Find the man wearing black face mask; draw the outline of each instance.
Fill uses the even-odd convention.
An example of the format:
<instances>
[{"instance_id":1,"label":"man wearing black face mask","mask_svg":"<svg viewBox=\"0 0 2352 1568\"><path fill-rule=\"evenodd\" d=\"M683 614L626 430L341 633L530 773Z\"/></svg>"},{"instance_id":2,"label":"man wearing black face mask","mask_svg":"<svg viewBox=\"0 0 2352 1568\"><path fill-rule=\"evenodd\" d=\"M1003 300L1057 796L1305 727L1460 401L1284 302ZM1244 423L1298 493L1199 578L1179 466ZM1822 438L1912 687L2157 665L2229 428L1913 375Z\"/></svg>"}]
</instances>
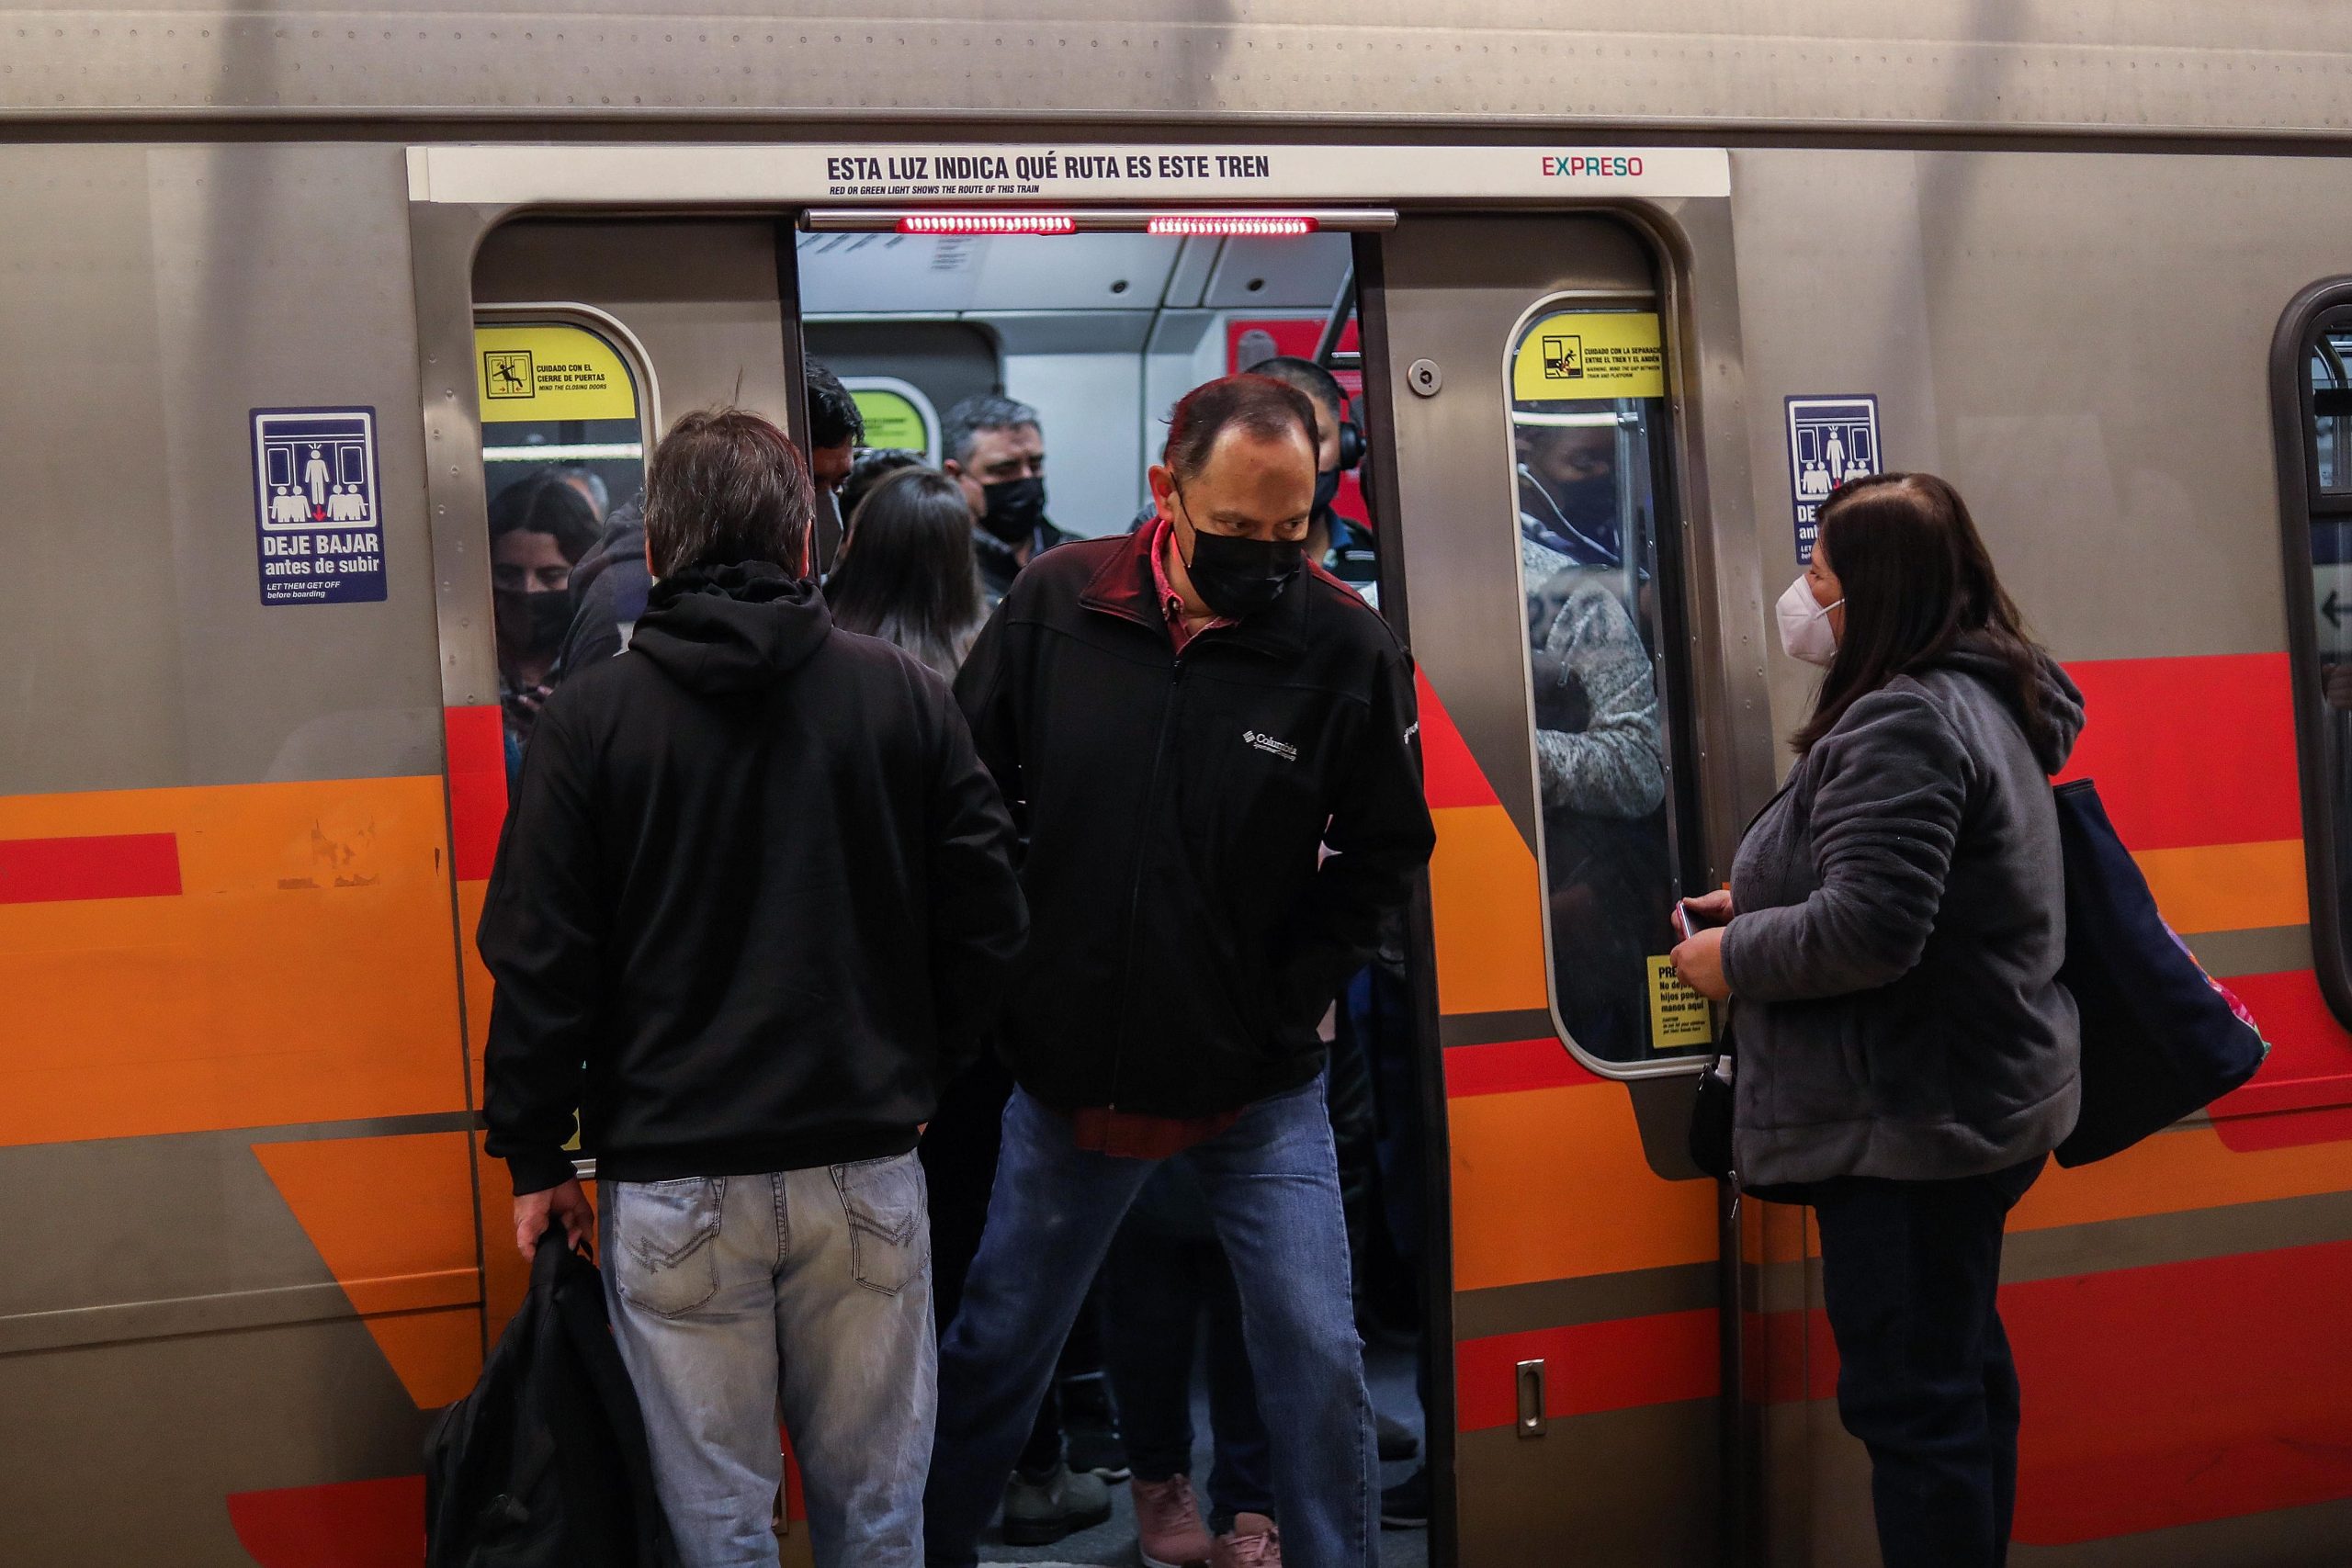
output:
<instances>
[{"instance_id":1,"label":"man wearing black face mask","mask_svg":"<svg viewBox=\"0 0 2352 1568\"><path fill-rule=\"evenodd\" d=\"M986 604L992 609L1030 559L1072 537L1046 520L1045 445L1035 408L998 395L967 397L951 408L944 421L943 469L960 483L974 518L974 546Z\"/></svg>"},{"instance_id":2,"label":"man wearing black face mask","mask_svg":"<svg viewBox=\"0 0 2352 1568\"><path fill-rule=\"evenodd\" d=\"M926 1501L927 1560L937 1568L967 1565L1053 1370L1054 1357L1126 1210L1158 1162L1185 1152L1203 1182L1244 1304L1263 1412L1278 1459L1277 1498L1284 1549L1313 1568L1372 1562L1379 1489L1316 1024L1331 998L1374 949L1384 915L1402 904L1434 840L1419 778L1412 666L1385 623L1345 586L1302 558L1314 498L1316 424L1307 399L1279 381L1244 374L1197 388L1173 412L1163 463L1149 475L1159 520L1136 534L1072 543L1020 577L982 633L956 686L978 749L1021 825L1034 935L1000 1039L1014 1079L985 1234L941 1352L939 1427Z\"/></svg>"}]
</instances>

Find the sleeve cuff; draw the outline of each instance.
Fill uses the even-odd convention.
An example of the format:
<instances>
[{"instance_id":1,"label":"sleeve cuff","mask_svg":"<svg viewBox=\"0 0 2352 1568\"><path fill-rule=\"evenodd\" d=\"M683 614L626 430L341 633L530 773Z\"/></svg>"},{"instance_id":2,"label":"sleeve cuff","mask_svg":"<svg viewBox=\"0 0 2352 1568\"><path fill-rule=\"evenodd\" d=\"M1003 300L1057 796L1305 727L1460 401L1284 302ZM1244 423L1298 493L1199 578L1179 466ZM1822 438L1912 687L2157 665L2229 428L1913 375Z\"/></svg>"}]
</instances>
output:
<instances>
[{"instance_id":1,"label":"sleeve cuff","mask_svg":"<svg viewBox=\"0 0 2352 1568\"><path fill-rule=\"evenodd\" d=\"M513 1194L519 1197L558 1187L576 1175L571 1157L560 1149L511 1155L504 1157L509 1168Z\"/></svg>"}]
</instances>

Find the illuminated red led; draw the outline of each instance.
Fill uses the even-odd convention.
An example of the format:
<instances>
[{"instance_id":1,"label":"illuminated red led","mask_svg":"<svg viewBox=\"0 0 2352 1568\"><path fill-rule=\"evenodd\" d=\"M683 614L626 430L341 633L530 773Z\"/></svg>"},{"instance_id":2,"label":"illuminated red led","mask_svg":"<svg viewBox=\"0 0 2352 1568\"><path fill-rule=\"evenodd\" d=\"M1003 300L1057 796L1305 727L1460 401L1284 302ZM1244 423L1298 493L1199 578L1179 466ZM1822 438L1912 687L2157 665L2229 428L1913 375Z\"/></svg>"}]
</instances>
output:
<instances>
[{"instance_id":1,"label":"illuminated red led","mask_svg":"<svg viewBox=\"0 0 2352 1568\"><path fill-rule=\"evenodd\" d=\"M1076 217L1068 213L1022 212L941 212L904 215L898 220L898 232L934 235L1062 235L1076 232Z\"/></svg>"},{"instance_id":2,"label":"illuminated red led","mask_svg":"<svg viewBox=\"0 0 2352 1568\"><path fill-rule=\"evenodd\" d=\"M1297 236L1315 232L1318 225L1313 217L1291 214L1156 215L1149 220L1146 231L1153 235L1274 237Z\"/></svg>"}]
</instances>

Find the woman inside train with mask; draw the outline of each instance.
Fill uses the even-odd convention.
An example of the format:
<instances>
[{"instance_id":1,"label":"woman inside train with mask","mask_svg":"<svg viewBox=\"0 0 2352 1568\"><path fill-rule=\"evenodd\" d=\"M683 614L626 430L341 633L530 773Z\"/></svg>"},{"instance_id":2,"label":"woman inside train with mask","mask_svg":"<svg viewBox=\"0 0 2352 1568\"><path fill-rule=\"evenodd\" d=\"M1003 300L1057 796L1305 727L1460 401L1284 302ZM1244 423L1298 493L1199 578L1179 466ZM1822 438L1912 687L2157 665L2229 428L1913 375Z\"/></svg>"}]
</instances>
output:
<instances>
[{"instance_id":1,"label":"woman inside train with mask","mask_svg":"<svg viewBox=\"0 0 2352 1568\"><path fill-rule=\"evenodd\" d=\"M590 499L563 469L550 466L535 471L500 491L490 502L489 522L496 644L500 675L508 782L513 786L539 708L551 693L557 660L572 615L571 569L599 539L601 525Z\"/></svg>"},{"instance_id":2,"label":"woman inside train with mask","mask_svg":"<svg viewBox=\"0 0 2352 1568\"><path fill-rule=\"evenodd\" d=\"M1777 606L1785 651L1827 670L1787 784L1746 831L1727 890L1685 902L1674 967L1702 994L1731 1003L1735 1167L1743 1184L1814 1206L1822 1252L1824 1301L1838 1352L1840 1416L1871 1454L1876 1525L1886 1568L1987 1568L2005 1561L2016 1492L2020 1389L1996 1300L2005 1219L2077 1116L2079 1044L2074 1002L2055 979L2064 944L2064 886L2050 775L2063 766L2084 719L2078 691L2025 630L1959 494L1939 478L1890 472L1843 484L1825 502L1812 563Z\"/></svg>"}]
</instances>

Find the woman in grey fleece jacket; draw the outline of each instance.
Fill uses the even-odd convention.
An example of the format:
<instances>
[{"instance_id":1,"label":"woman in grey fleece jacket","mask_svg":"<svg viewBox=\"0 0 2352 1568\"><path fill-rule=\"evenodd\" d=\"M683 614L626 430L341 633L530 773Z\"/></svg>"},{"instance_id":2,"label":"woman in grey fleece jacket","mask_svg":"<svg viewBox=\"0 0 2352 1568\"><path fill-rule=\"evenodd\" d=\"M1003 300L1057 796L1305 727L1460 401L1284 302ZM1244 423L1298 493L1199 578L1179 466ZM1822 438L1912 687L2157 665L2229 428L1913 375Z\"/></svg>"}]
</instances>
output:
<instances>
[{"instance_id":1,"label":"woman in grey fleece jacket","mask_svg":"<svg viewBox=\"0 0 2352 1568\"><path fill-rule=\"evenodd\" d=\"M2079 693L2025 634L1959 495L1933 476L1887 474L1845 485L1824 506L1813 563L1779 606L1785 646L1829 669L1788 784L1750 826L1735 857L1731 888L1686 906L1697 931L1675 951L1676 968L1700 990L1733 1004L1736 1165L1747 1185L1788 1188L1816 1209L1826 1306L1840 1353L1840 1414L1872 1454L1875 1510L1885 1568L1987 1568L2005 1560L2015 1493L2018 1385L1995 1301L2004 1221L2078 1113L2078 1039L2074 1002L2055 980L2064 946L2064 881L2049 775L2063 766L2084 720Z\"/></svg>"}]
</instances>

